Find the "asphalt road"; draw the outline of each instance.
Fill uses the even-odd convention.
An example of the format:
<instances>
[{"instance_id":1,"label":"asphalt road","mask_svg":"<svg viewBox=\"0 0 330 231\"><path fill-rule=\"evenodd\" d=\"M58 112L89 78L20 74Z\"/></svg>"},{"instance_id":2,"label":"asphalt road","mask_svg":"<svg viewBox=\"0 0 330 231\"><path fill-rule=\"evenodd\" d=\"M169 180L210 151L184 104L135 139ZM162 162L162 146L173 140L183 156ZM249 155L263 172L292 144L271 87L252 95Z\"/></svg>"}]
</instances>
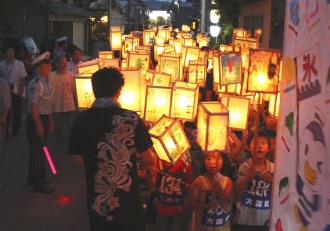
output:
<instances>
[{"instance_id":1,"label":"asphalt road","mask_svg":"<svg viewBox=\"0 0 330 231\"><path fill-rule=\"evenodd\" d=\"M26 180L28 173L28 167L29 147L25 132L26 104L26 100L23 100L22 111L23 119L19 137L10 137L10 140L6 142L6 162L4 172L4 185L0 189L0 231L53 231L85 231L89 230L89 224L87 214L85 186L86 188L84 168L76 164L72 155L68 154L66 150L59 152L54 151L54 135L50 134L48 138L48 145L54 162L57 169L58 174L54 175L52 174L47 164L47 175L50 182L50 186L55 188L54 193L47 195L33 192L33 187L28 187ZM33 77L29 76L27 82Z\"/></svg>"},{"instance_id":2,"label":"asphalt road","mask_svg":"<svg viewBox=\"0 0 330 231\"><path fill-rule=\"evenodd\" d=\"M11 137L6 143L6 162L4 172L4 184L0 189L0 231L85 231L89 230L89 223L87 214L85 174L84 167L75 163L74 157L67 152L67 144L64 151L55 151L55 140L53 132L49 134L47 144L58 173L53 175L47 162L46 161L47 177L50 182L50 186L55 189L54 194L42 194L33 192L33 187L28 187L26 179L28 171L29 147L25 131L25 123L27 107L26 99L23 99L22 108L22 124L19 133L19 137ZM150 225L146 231L154 231L158 230L157 225ZM33 74L26 79L26 85L33 78ZM66 136L66 144L68 139L68 133Z\"/></svg>"}]
</instances>

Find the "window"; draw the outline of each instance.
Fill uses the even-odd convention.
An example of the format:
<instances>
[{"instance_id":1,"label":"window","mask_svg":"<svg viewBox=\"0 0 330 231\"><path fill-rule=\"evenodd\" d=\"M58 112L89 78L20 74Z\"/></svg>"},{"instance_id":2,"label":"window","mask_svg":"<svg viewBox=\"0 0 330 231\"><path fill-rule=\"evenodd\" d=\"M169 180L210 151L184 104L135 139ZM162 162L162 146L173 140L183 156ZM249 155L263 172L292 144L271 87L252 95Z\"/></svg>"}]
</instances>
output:
<instances>
[{"instance_id":1,"label":"window","mask_svg":"<svg viewBox=\"0 0 330 231\"><path fill-rule=\"evenodd\" d=\"M244 19L244 29L247 30L248 36L253 38L257 38L257 35L260 34L259 42L262 42L263 21L263 15L253 15L249 16L245 16Z\"/></svg>"}]
</instances>

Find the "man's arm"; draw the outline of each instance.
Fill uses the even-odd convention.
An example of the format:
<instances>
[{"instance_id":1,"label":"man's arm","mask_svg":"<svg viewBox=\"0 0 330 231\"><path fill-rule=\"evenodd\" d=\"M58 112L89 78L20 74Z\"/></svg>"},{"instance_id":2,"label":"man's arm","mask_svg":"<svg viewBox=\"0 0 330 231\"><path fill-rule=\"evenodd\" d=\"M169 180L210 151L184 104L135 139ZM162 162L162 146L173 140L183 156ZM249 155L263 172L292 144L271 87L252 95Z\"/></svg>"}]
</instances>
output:
<instances>
[{"instance_id":1,"label":"man's arm","mask_svg":"<svg viewBox=\"0 0 330 231\"><path fill-rule=\"evenodd\" d=\"M30 106L31 115L35 124L36 128L36 132L39 137L41 137L41 139L43 139L44 131L40 118L39 113L38 106L36 104L32 103Z\"/></svg>"},{"instance_id":2,"label":"man's arm","mask_svg":"<svg viewBox=\"0 0 330 231\"><path fill-rule=\"evenodd\" d=\"M153 165L154 161L154 154L151 150L150 148L145 151L140 153L139 153L141 157L143 164L144 167L148 167Z\"/></svg>"},{"instance_id":3,"label":"man's arm","mask_svg":"<svg viewBox=\"0 0 330 231\"><path fill-rule=\"evenodd\" d=\"M25 85L25 77L21 78L20 79L20 86L19 84L20 88L18 90L18 96L22 97L24 91Z\"/></svg>"}]
</instances>

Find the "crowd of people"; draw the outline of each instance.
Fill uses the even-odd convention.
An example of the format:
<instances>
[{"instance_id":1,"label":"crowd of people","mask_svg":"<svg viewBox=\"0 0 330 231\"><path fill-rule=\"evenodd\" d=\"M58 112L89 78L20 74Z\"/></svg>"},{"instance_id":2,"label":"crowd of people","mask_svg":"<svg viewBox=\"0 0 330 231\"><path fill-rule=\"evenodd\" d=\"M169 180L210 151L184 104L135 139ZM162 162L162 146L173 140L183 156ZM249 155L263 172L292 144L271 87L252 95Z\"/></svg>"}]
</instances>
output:
<instances>
[{"instance_id":1,"label":"crowd of people","mask_svg":"<svg viewBox=\"0 0 330 231\"><path fill-rule=\"evenodd\" d=\"M47 133L55 130L56 147L58 151L65 151L65 136L69 134L68 149L69 153L74 155L77 162L85 166L87 190L87 208L90 221L90 230L130 230L143 231L155 225L159 231L203 230L224 231L267 231L270 212L276 141L276 119L267 112L267 101L262 105L250 105L248 126L245 131L228 130L228 152L204 152L196 142L197 126L195 122L184 122L183 126L192 148L175 163L169 163L158 158L153 149L147 126L135 112L121 108L118 99L125 82L122 73L117 68L102 68L92 75L92 87L96 99L91 108L81 112L77 111L74 77L77 73L77 65L81 62L82 50L73 45L67 47L68 54L65 53L66 37L58 38L58 46L53 53L46 52L36 58L32 63L37 73L28 85L26 91L28 106L28 115L26 121L26 133L30 147L29 167L27 182L38 193L48 194L54 191L47 180L43 147L47 143ZM3 183L2 174L4 163L4 154L5 136L9 137L10 108L13 112L12 135L17 137L21 121L16 118L20 112L20 103L15 99L24 96L24 79L27 75L22 69L21 62L13 58L13 47L6 47L4 51L6 58L0 65L0 188ZM200 88L199 101L221 100L221 96L217 97L213 89L213 77L212 69L208 71L205 87Z\"/></svg>"}]
</instances>

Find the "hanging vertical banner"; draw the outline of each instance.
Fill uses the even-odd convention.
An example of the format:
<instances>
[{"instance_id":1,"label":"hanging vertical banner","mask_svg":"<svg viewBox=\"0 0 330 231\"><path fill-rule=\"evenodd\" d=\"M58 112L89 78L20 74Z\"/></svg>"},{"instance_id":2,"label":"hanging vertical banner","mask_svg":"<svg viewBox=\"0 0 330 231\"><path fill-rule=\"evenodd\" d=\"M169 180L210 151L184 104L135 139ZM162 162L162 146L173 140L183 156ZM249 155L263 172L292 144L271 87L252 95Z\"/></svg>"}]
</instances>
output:
<instances>
[{"instance_id":1,"label":"hanging vertical banner","mask_svg":"<svg viewBox=\"0 0 330 231\"><path fill-rule=\"evenodd\" d=\"M270 230L281 231L311 230L316 231L330 231L330 225L330 90L330 39L329 35L330 25L330 0L286 0L285 34L283 56L283 67L281 91L281 105L278 123L275 169L270 226Z\"/></svg>"}]
</instances>

